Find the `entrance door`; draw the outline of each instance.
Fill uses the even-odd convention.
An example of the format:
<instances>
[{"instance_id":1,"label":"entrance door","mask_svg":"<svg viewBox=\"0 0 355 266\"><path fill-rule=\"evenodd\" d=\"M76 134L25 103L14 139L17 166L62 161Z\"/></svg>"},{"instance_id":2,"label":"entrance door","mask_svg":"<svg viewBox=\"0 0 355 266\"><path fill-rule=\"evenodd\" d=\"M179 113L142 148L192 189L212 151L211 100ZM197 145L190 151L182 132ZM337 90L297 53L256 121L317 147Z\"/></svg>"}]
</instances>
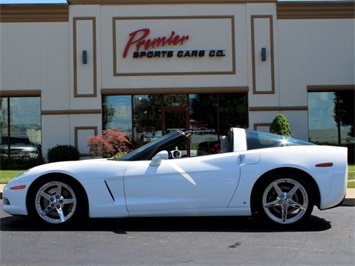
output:
<instances>
[{"instance_id":1,"label":"entrance door","mask_svg":"<svg viewBox=\"0 0 355 266\"><path fill-rule=\"evenodd\" d=\"M189 122L188 101L188 95L184 94L172 94L163 96L162 121L163 134L166 134L176 130L185 130L189 129L189 125L188 120ZM177 149L181 151L183 156L190 156L189 145L185 145L184 147L177 147Z\"/></svg>"},{"instance_id":2,"label":"entrance door","mask_svg":"<svg viewBox=\"0 0 355 266\"><path fill-rule=\"evenodd\" d=\"M165 111L165 132L168 133L169 133L176 130L184 130L188 129L188 124L185 122L187 121L186 116L186 111L181 111L172 110L168 111Z\"/></svg>"},{"instance_id":3,"label":"entrance door","mask_svg":"<svg viewBox=\"0 0 355 266\"><path fill-rule=\"evenodd\" d=\"M162 121L163 129L163 134L166 134L172 131L177 130L184 130L189 129L188 118L189 113L188 112L188 95L184 94L170 94L168 95L163 95Z\"/></svg>"}]
</instances>

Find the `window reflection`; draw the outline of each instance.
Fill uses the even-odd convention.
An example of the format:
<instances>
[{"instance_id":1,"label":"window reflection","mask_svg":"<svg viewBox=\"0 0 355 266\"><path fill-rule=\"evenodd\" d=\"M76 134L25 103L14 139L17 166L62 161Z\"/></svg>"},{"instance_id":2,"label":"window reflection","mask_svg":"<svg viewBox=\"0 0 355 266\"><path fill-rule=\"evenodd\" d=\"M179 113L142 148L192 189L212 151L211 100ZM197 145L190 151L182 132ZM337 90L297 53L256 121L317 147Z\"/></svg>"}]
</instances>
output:
<instances>
[{"instance_id":1,"label":"window reflection","mask_svg":"<svg viewBox=\"0 0 355 266\"><path fill-rule=\"evenodd\" d=\"M0 124L1 132L1 156L19 157L38 157L41 153L41 130L40 97L5 97L0 98L1 118Z\"/></svg>"},{"instance_id":2,"label":"window reflection","mask_svg":"<svg viewBox=\"0 0 355 266\"><path fill-rule=\"evenodd\" d=\"M133 111L134 117L133 121L134 129L134 142L139 146L154 140L162 136L161 109L161 97L158 95L133 95Z\"/></svg>"},{"instance_id":3,"label":"window reflection","mask_svg":"<svg viewBox=\"0 0 355 266\"><path fill-rule=\"evenodd\" d=\"M0 124L1 136L8 133L8 113L8 98L0 98L0 111L1 109L0 118Z\"/></svg>"},{"instance_id":4,"label":"window reflection","mask_svg":"<svg viewBox=\"0 0 355 266\"><path fill-rule=\"evenodd\" d=\"M341 145L346 145L354 142L354 91L340 91L338 92L312 92L308 93L308 103L309 111L308 109L309 121L309 141L320 144Z\"/></svg>"},{"instance_id":5,"label":"window reflection","mask_svg":"<svg viewBox=\"0 0 355 266\"><path fill-rule=\"evenodd\" d=\"M193 134L189 143L189 147L177 147L189 156L194 156L220 152L219 141L219 136L228 132L229 127L234 126L243 126L247 124L247 93L236 93L234 94L188 94L148 95L121 95L105 96L103 100L103 119L104 129L116 129L125 132L137 147L161 137L163 134L168 133L172 130L181 129L192 130Z\"/></svg>"},{"instance_id":6,"label":"window reflection","mask_svg":"<svg viewBox=\"0 0 355 266\"><path fill-rule=\"evenodd\" d=\"M116 129L126 134L130 139L132 136L132 127L131 96L127 96L108 96L104 97L103 102L103 129Z\"/></svg>"},{"instance_id":7,"label":"window reflection","mask_svg":"<svg viewBox=\"0 0 355 266\"><path fill-rule=\"evenodd\" d=\"M227 135L229 128L233 127L248 128L248 123L247 116L248 118L247 109L247 93L239 93L237 94L219 94L219 105L220 127L220 135Z\"/></svg>"},{"instance_id":8,"label":"window reflection","mask_svg":"<svg viewBox=\"0 0 355 266\"><path fill-rule=\"evenodd\" d=\"M214 149L217 144L218 146L218 121L217 117L218 113L217 102L217 94L190 94L190 109L189 107L190 115L190 129L194 132L190 139L191 156L197 156L209 154L218 152L218 149Z\"/></svg>"},{"instance_id":9,"label":"window reflection","mask_svg":"<svg viewBox=\"0 0 355 266\"><path fill-rule=\"evenodd\" d=\"M173 94L169 95L164 95L164 106L178 107L183 106L187 106L187 99L186 94Z\"/></svg>"}]
</instances>

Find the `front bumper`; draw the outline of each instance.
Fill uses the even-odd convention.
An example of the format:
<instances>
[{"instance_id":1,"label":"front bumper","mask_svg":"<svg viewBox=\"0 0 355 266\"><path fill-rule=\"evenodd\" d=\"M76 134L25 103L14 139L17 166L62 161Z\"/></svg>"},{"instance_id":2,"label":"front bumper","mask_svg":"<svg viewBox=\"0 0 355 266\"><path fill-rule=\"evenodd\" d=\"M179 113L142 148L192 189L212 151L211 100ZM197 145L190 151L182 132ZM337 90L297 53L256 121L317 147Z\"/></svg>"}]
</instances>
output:
<instances>
[{"instance_id":1,"label":"front bumper","mask_svg":"<svg viewBox=\"0 0 355 266\"><path fill-rule=\"evenodd\" d=\"M12 182L8 184L8 185L4 187L3 194L3 211L9 214L14 215L28 215L28 213L26 203L26 197L28 186L26 185L25 189L17 190L13 190L10 188L17 185Z\"/></svg>"}]
</instances>

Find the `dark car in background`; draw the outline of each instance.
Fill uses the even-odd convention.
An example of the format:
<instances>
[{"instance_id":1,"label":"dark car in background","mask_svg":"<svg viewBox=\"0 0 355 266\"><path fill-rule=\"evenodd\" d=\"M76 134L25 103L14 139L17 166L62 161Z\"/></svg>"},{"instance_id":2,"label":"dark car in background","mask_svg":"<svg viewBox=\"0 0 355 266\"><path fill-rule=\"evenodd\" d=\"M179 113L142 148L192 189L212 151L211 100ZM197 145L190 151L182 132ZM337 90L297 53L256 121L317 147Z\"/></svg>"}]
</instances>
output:
<instances>
[{"instance_id":1,"label":"dark car in background","mask_svg":"<svg viewBox=\"0 0 355 266\"><path fill-rule=\"evenodd\" d=\"M39 147L33 143L31 143L27 135L13 135L9 137L6 135L1 136L0 152L0 156L2 157L6 157L10 156L12 158L37 158L39 154Z\"/></svg>"}]
</instances>

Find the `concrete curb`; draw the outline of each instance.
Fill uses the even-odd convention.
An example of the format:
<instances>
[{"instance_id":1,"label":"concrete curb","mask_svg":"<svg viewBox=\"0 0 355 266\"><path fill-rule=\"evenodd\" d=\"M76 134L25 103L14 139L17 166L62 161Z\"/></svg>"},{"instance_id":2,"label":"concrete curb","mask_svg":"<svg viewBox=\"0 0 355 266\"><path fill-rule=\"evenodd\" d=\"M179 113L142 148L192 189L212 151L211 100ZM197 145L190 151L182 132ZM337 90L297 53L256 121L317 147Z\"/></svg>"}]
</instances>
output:
<instances>
[{"instance_id":1,"label":"concrete curb","mask_svg":"<svg viewBox=\"0 0 355 266\"><path fill-rule=\"evenodd\" d=\"M347 189L346 197L342 203L341 206L355 206L355 189L351 188L352 189ZM0 184L0 199L2 199L3 194L3 190L5 186L5 184Z\"/></svg>"},{"instance_id":2,"label":"concrete curb","mask_svg":"<svg viewBox=\"0 0 355 266\"><path fill-rule=\"evenodd\" d=\"M353 198L345 198L342 204L342 206L355 206L355 199Z\"/></svg>"},{"instance_id":3,"label":"concrete curb","mask_svg":"<svg viewBox=\"0 0 355 266\"><path fill-rule=\"evenodd\" d=\"M348 188L346 192L346 198L344 200L342 204L342 206L355 206L355 188Z\"/></svg>"}]
</instances>

